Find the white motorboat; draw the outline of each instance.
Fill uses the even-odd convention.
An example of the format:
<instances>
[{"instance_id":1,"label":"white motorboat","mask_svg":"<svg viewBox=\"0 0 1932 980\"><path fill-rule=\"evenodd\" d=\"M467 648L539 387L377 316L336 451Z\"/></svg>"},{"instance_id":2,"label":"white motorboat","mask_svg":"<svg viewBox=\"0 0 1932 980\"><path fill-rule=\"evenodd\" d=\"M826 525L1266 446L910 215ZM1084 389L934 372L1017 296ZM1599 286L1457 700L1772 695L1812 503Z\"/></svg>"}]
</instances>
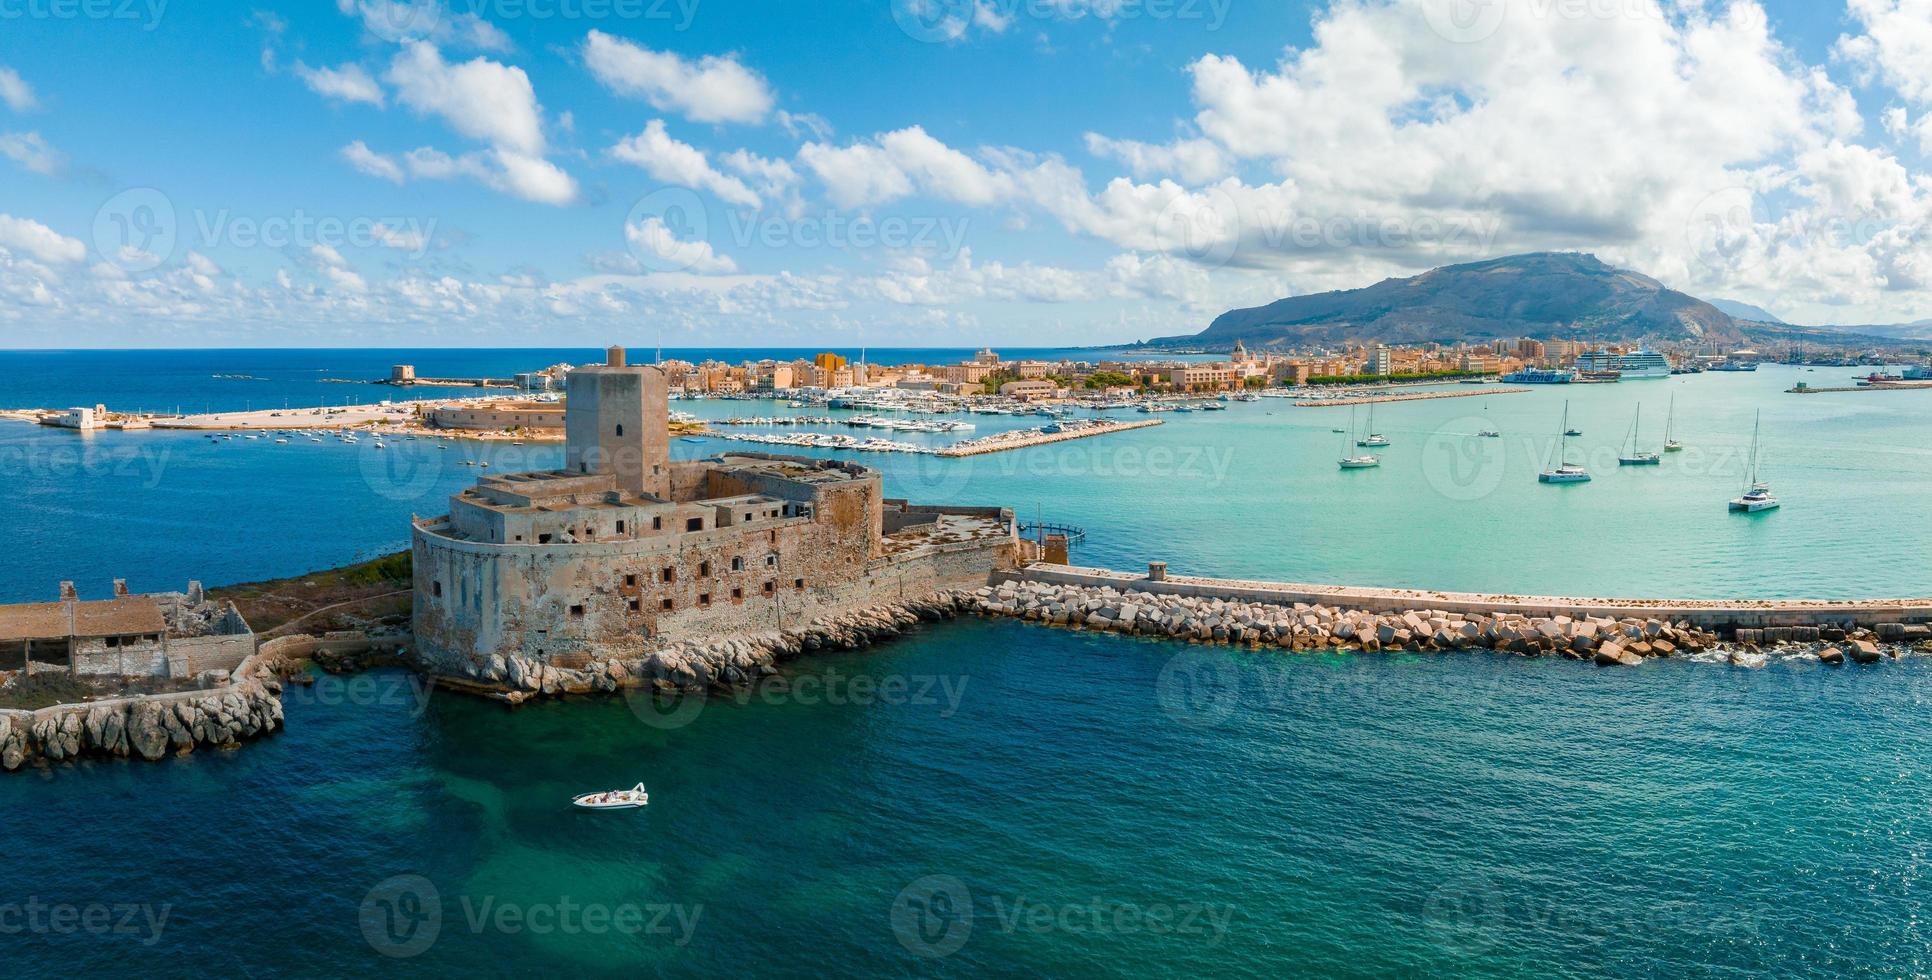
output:
<instances>
[{"instance_id":1,"label":"white motorboat","mask_svg":"<svg viewBox=\"0 0 1932 980\"><path fill-rule=\"evenodd\" d=\"M640 782L634 788L579 795L573 799L573 804L580 808L602 810L640 808L648 804L648 796L644 784Z\"/></svg>"}]
</instances>

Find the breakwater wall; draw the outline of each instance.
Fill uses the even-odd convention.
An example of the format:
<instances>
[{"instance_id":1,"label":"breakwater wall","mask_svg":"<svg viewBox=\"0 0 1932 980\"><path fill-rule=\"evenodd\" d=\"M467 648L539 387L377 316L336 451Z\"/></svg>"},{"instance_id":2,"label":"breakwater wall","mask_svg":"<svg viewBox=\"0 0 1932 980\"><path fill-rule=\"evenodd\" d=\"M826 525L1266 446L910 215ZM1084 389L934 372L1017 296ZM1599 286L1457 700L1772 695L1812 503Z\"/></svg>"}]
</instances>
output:
<instances>
[{"instance_id":1,"label":"breakwater wall","mask_svg":"<svg viewBox=\"0 0 1932 980\"><path fill-rule=\"evenodd\" d=\"M1751 667L1764 664L1763 646L1794 647L1827 663L1872 663L1900 653L1903 645L1932 642L1932 629L1921 623L1888 621L1861 625L1856 616L1820 615L1810 623L1740 626L1728 617L1734 607L1698 606L1699 618L1677 615L1686 606L1611 600L1536 599L1170 578L1157 565L1147 577L1066 566L1038 565L995 576L992 584L973 593L976 611L1065 626L1200 642L1275 647L1297 651L1323 649L1433 651L1487 649L1527 656L1558 655L1610 665L1636 666L1648 658L1714 652Z\"/></svg>"},{"instance_id":2,"label":"breakwater wall","mask_svg":"<svg viewBox=\"0 0 1932 980\"><path fill-rule=\"evenodd\" d=\"M1797 627L1863 629L1894 634L1896 638L1913 640L1932 638L1932 598L1853 600L1718 600L1558 597L1374 588L1222 579L1169 575L1154 580L1150 575L1070 566L1035 564L1019 571L999 574L993 581L1015 580L1121 590L1158 595L1226 599L1277 604L1323 605L1373 612L1399 612L1426 608L1471 615L1510 615L1534 618L1637 618L1679 621L1729 637L1740 629L1776 630Z\"/></svg>"},{"instance_id":3,"label":"breakwater wall","mask_svg":"<svg viewBox=\"0 0 1932 980\"><path fill-rule=\"evenodd\" d=\"M938 450L936 455L947 458L962 458L1061 442L1107 435L1161 425L1165 420L1144 420L1132 422L1105 422L1081 428L1054 433L1035 432L1008 439L993 438L998 441L980 442Z\"/></svg>"},{"instance_id":4,"label":"breakwater wall","mask_svg":"<svg viewBox=\"0 0 1932 980\"><path fill-rule=\"evenodd\" d=\"M1527 393L1531 389L1519 387L1502 388L1483 386L1477 390L1469 390L1349 396L1323 399L1308 399L1298 400L1293 403L1296 407L1344 407L1383 403L1454 398L1479 397L1502 394Z\"/></svg>"}]
</instances>

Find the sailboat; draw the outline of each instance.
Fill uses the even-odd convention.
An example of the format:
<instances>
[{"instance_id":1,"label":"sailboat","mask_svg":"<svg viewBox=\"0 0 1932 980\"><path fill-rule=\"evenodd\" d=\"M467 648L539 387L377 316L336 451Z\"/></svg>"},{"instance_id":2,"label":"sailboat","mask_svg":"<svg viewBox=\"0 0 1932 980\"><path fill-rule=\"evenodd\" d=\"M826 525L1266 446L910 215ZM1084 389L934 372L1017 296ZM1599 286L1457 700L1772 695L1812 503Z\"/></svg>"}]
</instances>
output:
<instances>
[{"instance_id":1,"label":"sailboat","mask_svg":"<svg viewBox=\"0 0 1932 980\"><path fill-rule=\"evenodd\" d=\"M1361 447L1385 447L1391 444L1389 440L1375 430L1374 419L1374 405L1370 404L1368 415L1368 434L1363 438L1357 441L1357 445Z\"/></svg>"},{"instance_id":2,"label":"sailboat","mask_svg":"<svg viewBox=\"0 0 1932 980\"><path fill-rule=\"evenodd\" d=\"M1733 512L1754 513L1778 509L1781 505L1780 501L1772 494L1768 485L1760 480L1759 468L1761 411L1754 422L1754 432L1748 465L1747 488L1741 497L1729 501L1729 510Z\"/></svg>"},{"instance_id":3,"label":"sailboat","mask_svg":"<svg viewBox=\"0 0 1932 980\"><path fill-rule=\"evenodd\" d=\"M1671 397L1668 413L1663 451L1667 453L1680 452L1684 449L1684 445L1673 437L1674 423L1674 393Z\"/></svg>"},{"instance_id":4,"label":"sailboat","mask_svg":"<svg viewBox=\"0 0 1932 980\"><path fill-rule=\"evenodd\" d=\"M1636 414L1626 442L1625 448L1619 459L1619 466L1628 466L1659 465L1662 457L1660 453L1642 451L1637 448L1640 433L1641 411L1641 403L1637 403Z\"/></svg>"},{"instance_id":5,"label":"sailboat","mask_svg":"<svg viewBox=\"0 0 1932 980\"><path fill-rule=\"evenodd\" d=\"M1479 437L1486 438L1500 438L1501 434L1494 426L1488 423L1488 404L1484 404L1485 422L1482 430L1478 433Z\"/></svg>"},{"instance_id":6,"label":"sailboat","mask_svg":"<svg viewBox=\"0 0 1932 980\"><path fill-rule=\"evenodd\" d=\"M1351 409L1351 420L1349 430L1342 441L1340 458L1338 462L1341 469L1346 470L1364 469L1379 467L1380 460L1378 456L1371 454L1350 455L1348 443L1355 430L1355 412ZM1364 441L1361 445L1367 445Z\"/></svg>"},{"instance_id":7,"label":"sailboat","mask_svg":"<svg viewBox=\"0 0 1932 980\"><path fill-rule=\"evenodd\" d=\"M1592 478L1585 467L1568 462L1567 449L1570 431L1567 420L1568 403L1566 400L1564 408L1557 465L1540 473L1538 481L1547 484L1564 484L1589 482Z\"/></svg>"}]
</instances>

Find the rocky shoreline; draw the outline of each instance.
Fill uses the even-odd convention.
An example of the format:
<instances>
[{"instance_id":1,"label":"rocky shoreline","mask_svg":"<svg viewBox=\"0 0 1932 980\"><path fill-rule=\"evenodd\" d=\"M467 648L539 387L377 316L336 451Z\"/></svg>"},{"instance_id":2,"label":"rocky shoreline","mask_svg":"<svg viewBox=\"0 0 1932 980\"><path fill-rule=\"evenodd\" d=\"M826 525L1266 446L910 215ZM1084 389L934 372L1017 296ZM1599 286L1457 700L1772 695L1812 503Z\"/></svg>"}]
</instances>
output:
<instances>
[{"instance_id":1,"label":"rocky shoreline","mask_svg":"<svg viewBox=\"0 0 1932 980\"><path fill-rule=\"evenodd\" d=\"M215 680L220 685L204 690L54 706L36 711L0 710L0 768L11 772L34 761L61 762L86 757L160 759L171 753L184 755L198 748L228 748L279 729L283 726L282 686L265 664L245 662L233 678Z\"/></svg>"},{"instance_id":2,"label":"rocky shoreline","mask_svg":"<svg viewBox=\"0 0 1932 980\"><path fill-rule=\"evenodd\" d=\"M890 603L826 618L795 629L756 632L671 644L638 657L595 660L580 668L568 668L520 658L495 658L458 676L436 674L431 679L446 687L518 704L538 697L606 693L649 687L667 693L689 693L743 687L775 673L781 662L814 652L858 649L905 633L923 624L949 620L976 609L973 592L950 589L918 599Z\"/></svg>"},{"instance_id":3,"label":"rocky shoreline","mask_svg":"<svg viewBox=\"0 0 1932 980\"><path fill-rule=\"evenodd\" d=\"M1636 666L1651 658L1713 653L1742 666L1762 666L1767 647L1813 653L1823 664L1872 663L1902 654L1901 644L1932 636L1923 626L1872 630L1816 626L1737 630L1731 640L1685 622L1633 617L1535 617L1511 613L1471 614L1422 608L1399 612L1375 612L1304 603L1286 604L1148 593L1112 588L1033 582L1009 581L972 592L974 611L1061 626L1196 642L1276 648L1295 652L1324 650L1433 652L1483 649L1525 656L1562 656L1604 665Z\"/></svg>"}]
</instances>

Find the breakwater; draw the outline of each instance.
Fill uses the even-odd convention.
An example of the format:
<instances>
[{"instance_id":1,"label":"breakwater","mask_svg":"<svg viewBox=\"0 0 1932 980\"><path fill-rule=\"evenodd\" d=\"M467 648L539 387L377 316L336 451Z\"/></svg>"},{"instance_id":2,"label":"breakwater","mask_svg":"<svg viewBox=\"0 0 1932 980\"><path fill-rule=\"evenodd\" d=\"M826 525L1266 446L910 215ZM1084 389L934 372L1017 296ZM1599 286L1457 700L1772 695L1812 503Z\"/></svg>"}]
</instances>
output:
<instances>
[{"instance_id":1,"label":"breakwater","mask_svg":"<svg viewBox=\"0 0 1932 980\"><path fill-rule=\"evenodd\" d=\"M1164 420L1145 420L1132 422L1101 421L1088 423L1078 428L1068 428L1058 432L1043 432L1039 430L1021 430L976 439L937 451L937 455L950 458L967 457L1117 433L1162 425Z\"/></svg>"},{"instance_id":2,"label":"breakwater","mask_svg":"<svg viewBox=\"0 0 1932 980\"><path fill-rule=\"evenodd\" d=\"M171 752L188 753L199 747L225 747L278 730L283 725L282 686L267 665L276 655L258 653L244 660L231 676L206 689L54 706L34 711L0 710L0 767L10 772L37 758L55 762L95 756L158 760Z\"/></svg>"},{"instance_id":3,"label":"breakwater","mask_svg":"<svg viewBox=\"0 0 1932 980\"><path fill-rule=\"evenodd\" d=\"M1350 396L1332 398L1296 400L1293 404L1297 407L1346 407L1382 403L1476 397L1482 397L1491 395L1527 393L1532 389L1517 387L1502 387L1482 386L1476 390L1457 391L1423 392Z\"/></svg>"},{"instance_id":4,"label":"breakwater","mask_svg":"<svg viewBox=\"0 0 1932 980\"><path fill-rule=\"evenodd\" d=\"M1159 567L1145 577L1065 566L1037 565L995 577L995 583L974 593L975 607L984 614L1012 616L1057 625L1196 641L1267 646L1299 651L1324 649L1433 651L1487 649L1529 656L1560 655L1607 664L1636 665L1646 658L1720 651L1735 663L1759 664L1765 646L1801 646L1826 663L1875 662L1907 645L1932 642L1932 605L1845 602L1744 603L1541 598L1315 586L1167 577Z\"/></svg>"}]
</instances>

